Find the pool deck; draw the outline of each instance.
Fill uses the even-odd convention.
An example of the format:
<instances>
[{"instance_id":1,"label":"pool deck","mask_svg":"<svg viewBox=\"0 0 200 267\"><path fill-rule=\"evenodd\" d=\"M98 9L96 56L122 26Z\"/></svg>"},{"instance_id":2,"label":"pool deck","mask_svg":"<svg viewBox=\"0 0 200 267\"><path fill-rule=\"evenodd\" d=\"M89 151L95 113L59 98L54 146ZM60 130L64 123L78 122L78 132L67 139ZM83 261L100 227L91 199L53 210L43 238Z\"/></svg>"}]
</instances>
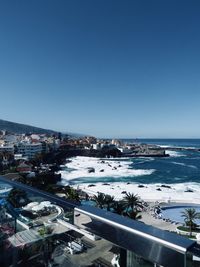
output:
<instances>
[{"instance_id":1,"label":"pool deck","mask_svg":"<svg viewBox=\"0 0 200 267\"><path fill-rule=\"evenodd\" d=\"M159 205L162 208L188 207L200 207L200 204L192 203L178 202L162 203L164 202L160 203L157 200L156 202L151 202L149 204L148 202L149 206L148 210L141 213L142 217L141 221L148 225L151 225L163 230L166 230L176 232L176 228L179 226L184 225L181 223L174 223L169 221L169 222L162 219L159 219L153 216L154 214L154 207Z\"/></svg>"},{"instance_id":2,"label":"pool deck","mask_svg":"<svg viewBox=\"0 0 200 267\"><path fill-rule=\"evenodd\" d=\"M146 212L146 211L141 213L142 217L143 218L139 221L141 221L148 225L151 225L160 229L165 230L176 232L176 228L181 225L183 224L176 224L169 222L167 222L162 219L154 218L150 212Z\"/></svg>"}]
</instances>

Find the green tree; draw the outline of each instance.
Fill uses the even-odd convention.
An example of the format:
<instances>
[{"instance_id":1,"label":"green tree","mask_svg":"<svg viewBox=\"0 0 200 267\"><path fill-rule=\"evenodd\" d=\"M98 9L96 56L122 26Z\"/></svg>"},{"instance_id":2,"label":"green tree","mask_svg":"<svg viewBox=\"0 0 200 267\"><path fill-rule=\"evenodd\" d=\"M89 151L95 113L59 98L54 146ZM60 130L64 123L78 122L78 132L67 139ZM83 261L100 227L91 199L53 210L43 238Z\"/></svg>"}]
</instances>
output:
<instances>
[{"instance_id":1,"label":"green tree","mask_svg":"<svg viewBox=\"0 0 200 267\"><path fill-rule=\"evenodd\" d=\"M102 193L97 193L99 194L94 196L94 201L96 202L96 206L102 209L103 209L103 208L105 204L105 195Z\"/></svg>"},{"instance_id":2,"label":"green tree","mask_svg":"<svg viewBox=\"0 0 200 267\"><path fill-rule=\"evenodd\" d=\"M124 205L125 204L121 201L115 201L113 207L113 212L119 214L119 215L123 215L124 213L124 208L125 210Z\"/></svg>"},{"instance_id":3,"label":"green tree","mask_svg":"<svg viewBox=\"0 0 200 267\"><path fill-rule=\"evenodd\" d=\"M198 212L193 208L188 208L183 211L181 216L183 217L185 222L186 226L188 226L190 231L190 236L192 236L192 230L195 229L196 225L196 223L194 222L196 219L200 219L200 213Z\"/></svg>"},{"instance_id":4,"label":"green tree","mask_svg":"<svg viewBox=\"0 0 200 267\"><path fill-rule=\"evenodd\" d=\"M7 200L12 204L12 206L16 208L26 205L29 201L26 191L22 190L23 189L13 188L9 193Z\"/></svg>"},{"instance_id":5,"label":"green tree","mask_svg":"<svg viewBox=\"0 0 200 267\"><path fill-rule=\"evenodd\" d=\"M109 210L113 207L114 203L114 196L106 195L105 194L104 201L104 202L108 211L111 211Z\"/></svg>"},{"instance_id":6,"label":"green tree","mask_svg":"<svg viewBox=\"0 0 200 267\"><path fill-rule=\"evenodd\" d=\"M134 210L127 212L127 216L132 219L134 220L138 220L142 218L142 217L139 211L137 210Z\"/></svg>"},{"instance_id":7,"label":"green tree","mask_svg":"<svg viewBox=\"0 0 200 267\"><path fill-rule=\"evenodd\" d=\"M66 198L72 200L78 201L78 202L80 201L80 197L78 191L73 188L69 186L66 186L64 189L64 193L66 194Z\"/></svg>"},{"instance_id":8,"label":"green tree","mask_svg":"<svg viewBox=\"0 0 200 267\"><path fill-rule=\"evenodd\" d=\"M138 210L138 208L142 208L143 206L140 200L139 199L138 195L136 195L132 193L126 193L126 194L123 199L124 206L127 212L128 212L129 209L131 209L131 211Z\"/></svg>"}]
</instances>

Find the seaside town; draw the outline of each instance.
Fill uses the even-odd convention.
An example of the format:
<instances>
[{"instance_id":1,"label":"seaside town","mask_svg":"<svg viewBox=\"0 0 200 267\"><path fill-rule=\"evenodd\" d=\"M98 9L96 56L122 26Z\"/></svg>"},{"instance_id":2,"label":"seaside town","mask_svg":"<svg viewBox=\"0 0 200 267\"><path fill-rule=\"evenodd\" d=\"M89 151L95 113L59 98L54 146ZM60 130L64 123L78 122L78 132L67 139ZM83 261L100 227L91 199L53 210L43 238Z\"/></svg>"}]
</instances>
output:
<instances>
[{"instance_id":1,"label":"seaside town","mask_svg":"<svg viewBox=\"0 0 200 267\"><path fill-rule=\"evenodd\" d=\"M200 267L200 126L199 122L200 107L199 103L200 95L200 1L148 0L139 1L101 0L57 0L28 1L24 0L0 0L0 75L1 101L0 112L0 267Z\"/></svg>"},{"instance_id":2,"label":"seaside town","mask_svg":"<svg viewBox=\"0 0 200 267\"><path fill-rule=\"evenodd\" d=\"M90 136L82 137L75 137L59 133L49 134L18 134L5 131L1 131L0 138L0 169L1 173L0 184L0 241L1 245L0 266L63 266L118 267L123 266L120 249L107 239L101 238L96 231L90 230L89 226L85 228L85 223L92 221L81 215L80 208L91 205L103 210L119 215L132 221L140 221L145 224L153 226L163 230L173 232L177 235L185 236L196 240L200 239L198 226L192 219L192 224L184 224L164 216L164 207L170 207L170 203L146 202L136 194L123 191L120 199L105 193L91 194L89 190L62 185L60 169L73 157L82 156L104 158L103 163L108 159L132 157L169 157L164 148L155 145L139 143L137 140L131 144L116 139L110 140L99 139ZM143 263L139 266L152 266L149 261L139 256L133 259L135 263ZM171 190L170 186L162 185L158 190ZM184 215L187 223L189 218L186 210ZM96 171L92 168L88 168L88 174ZM199 213L195 213L194 219L199 217ZM138 188L143 189L144 185L138 185ZM109 186L105 182L102 186ZM91 184L87 187L96 186Z\"/></svg>"},{"instance_id":3,"label":"seaside town","mask_svg":"<svg viewBox=\"0 0 200 267\"><path fill-rule=\"evenodd\" d=\"M36 160L38 165L44 159L46 154L50 159L50 155L56 157L60 152L60 156L65 155L65 157L76 156L116 157L141 157L139 156L148 157L164 157L168 156L165 152L165 150L155 145L141 144L137 142L133 144L124 143L123 141L114 139L112 140L104 140L89 136L83 137L75 137L61 134L61 133L49 135L50 134L20 134L10 133L6 131L0 131L0 168L2 172L11 166L17 170L18 172L31 170L30 163Z\"/></svg>"}]
</instances>

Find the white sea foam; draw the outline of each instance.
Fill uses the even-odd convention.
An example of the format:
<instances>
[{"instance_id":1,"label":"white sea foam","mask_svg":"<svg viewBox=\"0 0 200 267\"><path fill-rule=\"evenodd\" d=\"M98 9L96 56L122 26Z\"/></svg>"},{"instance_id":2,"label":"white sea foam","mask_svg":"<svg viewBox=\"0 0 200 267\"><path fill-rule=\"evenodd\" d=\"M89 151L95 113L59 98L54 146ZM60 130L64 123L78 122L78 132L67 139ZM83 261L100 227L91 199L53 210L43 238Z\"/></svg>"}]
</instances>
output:
<instances>
[{"instance_id":1,"label":"white sea foam","mask_svg":"<svg viewBox=\"0 0 200 267\"><path fill-rule=\"evenodd\" d=\"M114 178L125 177L133 177L152 174L155 170L153 169L134 169L130 166L133 162L127 159L126 157L126 160L119 159L121 160L115 160L101 159L89 157L83 157L79 156L77 157L71 158L71 162L67 163L66 166L68 167L69 171L67 170L61 171L62 178L68 181L73 179L84 178L91 178L96 177L94 178L103 177L110 177ZM91 172L91 173L88 172L88 168L94 168L95 172Z\"/></svg>"},{"instance_id":2,"label":"white sea foam","mask_svg":"<svg viewBox=\"0 0 200 267\"><path fill-rule=\"evenodd\" d=\"M93 195L98 193L96 192L100 192L111 195L114 195L116 200L122 199L124 195L124 191L136 194L146 201L150 201L172 202L189 203L193 203L200 204L200 183L186 183L168 184L172 188L161 187L161 184L143 184L144 187L140 188L139 189L138 184L134 183L129 184L125 183L110 183L107 185L101 183L97 183L92 187L88 187L89 184L78 184L78 188L83 190L89 194ZM160 191L156 190L159 188L162 190ZM77 185L73 187L77 188Z\"/></svg>"},{"instance_id":3,"label":"white sea foam","mask_svg":"<svg viewBox=\"0 0 200 267\"><path fill-rule=\"evenodd\" d=\"M190 149L197 149L197 147L182 146L170 145L159 145L159 147L163 148L167 148L182 149L187 149L185 150Z\"/></svg>"},{"instance_id":4,"label":"white sea foam","mask_svg":"<svg viewBox=\"0 0 200 267\"><path fill-rule=\"evenodd\" d=\"M186 165L185 163L177 162L172 162L172 164L183 166L187 166Z\"/></svg>"},{"instance_id":5,"label":"white sea foam","mask_svg":"<svg viewBox=\"0 0 200 267\"><path fill-rule=\"evenodd\" d=\"M170 150L166 150L166 154L169 154L171 158L172 157L179 157L186 156L182 153L177 151Z\"/></svg>"},{"instance_id":6,"label":"white sea foam","mask_svg":"<svg viewBox=\"0 0 200 267\"><path fill-rule=\"evenodd\" d=\"M141 165L151 161L154 161L155 159L151 157L147 158L142 158L138 159L135 161L134 162L134 166Z\"/></svg>"},{"instance_id":7,"label":"white sea foam","mask_svg":"<svg viewBox=\"0 0 200 267\"><path fill-rule=\"evenodd\" d=\"M198 168L194 165L189 165L184 163L178 162L174 162L176 161L172 162L172 164L178 165L191 168L196 169Z\"/></svg>"}]
</instances>

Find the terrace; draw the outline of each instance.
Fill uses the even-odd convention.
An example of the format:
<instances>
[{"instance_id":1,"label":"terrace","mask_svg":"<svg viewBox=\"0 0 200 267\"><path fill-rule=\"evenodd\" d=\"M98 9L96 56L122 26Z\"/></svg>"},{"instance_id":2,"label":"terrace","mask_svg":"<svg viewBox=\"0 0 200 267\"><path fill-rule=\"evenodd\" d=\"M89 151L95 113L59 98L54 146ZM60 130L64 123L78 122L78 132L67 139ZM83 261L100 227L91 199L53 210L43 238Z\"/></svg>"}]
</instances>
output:
<instances>
[{"instance_id":1,"label":"terrace","mask_svg":"<svg viewBox=\"0 0 200 267\"><path fill-rule=\"evenodd\" d=\"M23 210L28 211L34 211L34 206L37 212L46 207L45 203L53 208L58 207L62 212L58 212L40 218L41 226L33 223L35 219L32 219L32 229L20 229L19 221L16 217L18 213L8 211L11 217L17 220L17 224L16 233L10 233L2 242L0 261L1 266L23 266L25 260L31 266L39 264L42 266L49 266L50 262L59 266L114 266L126 267L135 266L148 267L153 266L178 267L194 266L200 256L200 248L196 242L142 223L90 206L81 206L76 203L69 201L60 198L17 182L7 181L6 178L0 177L0 181L13 187L18 189L25 190L32 202L39 202L26 205ZM89 238L95 236L96 238Z\"/></svg>"}]
</instances>

